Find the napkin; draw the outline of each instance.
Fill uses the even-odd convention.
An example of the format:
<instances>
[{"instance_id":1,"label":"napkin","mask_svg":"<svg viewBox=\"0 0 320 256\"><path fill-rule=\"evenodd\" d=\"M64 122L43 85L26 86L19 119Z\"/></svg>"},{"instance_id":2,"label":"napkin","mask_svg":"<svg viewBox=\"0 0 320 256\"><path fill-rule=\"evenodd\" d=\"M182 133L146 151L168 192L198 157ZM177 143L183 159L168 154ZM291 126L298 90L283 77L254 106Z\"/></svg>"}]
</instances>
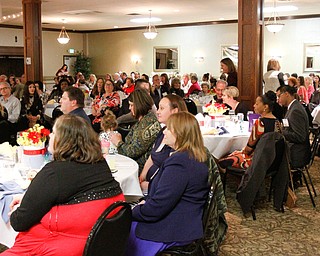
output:
<instances>
[{"instance_id":1,"label":"napkin","mask_svg":"<svg viewBox=\"0 0 320 256\"><path fill-rule=\"evenodd\" d=\"M5 143L0 144L0 155L7 157L13 158L11 157L14 155L15 155L17 148L18 147L14 146L13 147L7 142L3 142Z\"/></svg>"},{"instance_id":2,"label":"napkin","mask_svg":"<svg viewBox=\"0 0 320 256\"><path fill-rule=\"evenodd\" d=\"M22 194L24 191L16 182L12 181L5 181L7 182L0 183L0 212L5 223L7 223L9 222L9 218L8 214L10 210L9 206L13 198L13 195L16 194Z\"/></svg>"}]
</instances>

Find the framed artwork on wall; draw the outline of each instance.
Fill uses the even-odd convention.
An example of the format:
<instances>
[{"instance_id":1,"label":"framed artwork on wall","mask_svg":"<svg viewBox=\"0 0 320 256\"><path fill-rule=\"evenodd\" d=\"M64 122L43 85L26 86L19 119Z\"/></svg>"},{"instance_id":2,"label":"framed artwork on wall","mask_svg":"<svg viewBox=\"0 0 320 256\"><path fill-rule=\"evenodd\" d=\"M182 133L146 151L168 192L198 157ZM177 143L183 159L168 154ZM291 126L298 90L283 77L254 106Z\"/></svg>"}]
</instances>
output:
<instances>
[{"instance_id":1,"label":"framed artwork on wall","mask_svg":"<svg viewBox=\"0 0 320 256\"><path fill-rule=\"evenodd\" d=\"M238 50L239 48L237 44L232 44L228 45L221 45L221 59L229 57L237 67L238 65Z\"/></svg>"}]
</instances>

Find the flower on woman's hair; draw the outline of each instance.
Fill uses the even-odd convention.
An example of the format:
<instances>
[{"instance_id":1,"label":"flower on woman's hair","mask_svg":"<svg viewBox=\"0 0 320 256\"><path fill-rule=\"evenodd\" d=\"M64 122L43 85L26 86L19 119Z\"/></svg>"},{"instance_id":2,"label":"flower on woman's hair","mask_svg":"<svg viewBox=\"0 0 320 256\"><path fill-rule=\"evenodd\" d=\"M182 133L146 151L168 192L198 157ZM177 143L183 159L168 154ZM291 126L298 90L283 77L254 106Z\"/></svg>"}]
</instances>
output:
<instances>
[{"instance_id":1,"label":"flower on woman's hair","mask_svg":"<svg viewBox=\"0 0 320 256\"><path fill-rule=\"evenodd\" d=\"M45 141L50 133L50 131L42 126L38 125L40 124L35 124L33 127L28 129L24 131L19 132L17 138L17 143L22 146L42 146Z\"/></svg>"}]
</instances>

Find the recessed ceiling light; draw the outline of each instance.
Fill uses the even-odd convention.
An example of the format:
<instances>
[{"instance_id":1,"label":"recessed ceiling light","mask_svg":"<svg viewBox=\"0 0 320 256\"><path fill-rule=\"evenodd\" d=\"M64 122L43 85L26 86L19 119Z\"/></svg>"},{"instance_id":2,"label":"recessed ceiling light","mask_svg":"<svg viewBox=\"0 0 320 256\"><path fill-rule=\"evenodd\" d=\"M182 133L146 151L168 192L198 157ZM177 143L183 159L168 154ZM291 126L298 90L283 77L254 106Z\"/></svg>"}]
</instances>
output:
<instances>
[{"instance_id":1,"label":"recessed ceiling light","mask_svg":"<svg viewBox=\"0 0 320 256\"><path fill-rule=\"evenodd\" d=\"M289 5L287 6L277 6L275 9L276 12L287 12L299 10L298 9L296 6ZM273 7L265 7L264 9L263 7L263 12L266 13L271 13L275 10L274 9Z\"/></svg>"},{"instance_id":2,"label":"recessed ceiling light","mask_svg":"<svg viewBox=\"0 0 320 256\"><path fill-rule=\"evenodd\" d=\"M130 22L137 23L143 23L156 22L161 21L161 19L156 17L150 17L152 18L147 17L149 18L138 18L130 19Z\"/></svg>"},{"instance_id":3,"label":"recessed ceiling light","mask_svg":"<svg viewBox=\"0 0 320 256\"><path fill-rule=\"evenodd\" d=\"M225 20L225 18L221 17L220 16L219 20Z\"/></svg>"},{"instance_id":4,"label":"recessed ceiling light","mask_svg":"<svg viewBox=\"0 0 320 256\"><path fill-rule=\"evenodd\" d=\"M112 28L119 28L119 26L115 26Z\"/></svg>"}]
</instances>

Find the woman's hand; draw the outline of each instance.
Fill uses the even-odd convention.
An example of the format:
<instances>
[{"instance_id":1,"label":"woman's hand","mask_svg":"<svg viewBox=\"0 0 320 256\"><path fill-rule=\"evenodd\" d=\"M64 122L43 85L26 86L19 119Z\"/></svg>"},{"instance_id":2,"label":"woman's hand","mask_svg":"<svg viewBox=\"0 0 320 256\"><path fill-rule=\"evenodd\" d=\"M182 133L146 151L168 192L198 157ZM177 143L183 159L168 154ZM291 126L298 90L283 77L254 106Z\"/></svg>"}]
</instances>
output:
<instances>
[{"instance_id":1,"label":"woman's hand","mask_svg":"<svg viewBox=\"0 0 320 256\"><path fill-rule=\"evenodd\" d=\"M17 194L13 196L13 199L11 203L10 204L9 209L10 207L10 212L8 213L9 217L12 213L13 212L19 207L21 202L24 195L25 194Z\"/></svg>"},{"instance_id":2,"label":"woman's hand","mask_svg":"<svg viewBox=\"0 0 320 256\"><path fill-rule=\"evenodd\" d=\"M110 140L112 143L113 144L117 147L118 147L119 142L123 141L122 140L122 137L120 133L113 133L110 138Z\"/></svg>"}]
</instances>

